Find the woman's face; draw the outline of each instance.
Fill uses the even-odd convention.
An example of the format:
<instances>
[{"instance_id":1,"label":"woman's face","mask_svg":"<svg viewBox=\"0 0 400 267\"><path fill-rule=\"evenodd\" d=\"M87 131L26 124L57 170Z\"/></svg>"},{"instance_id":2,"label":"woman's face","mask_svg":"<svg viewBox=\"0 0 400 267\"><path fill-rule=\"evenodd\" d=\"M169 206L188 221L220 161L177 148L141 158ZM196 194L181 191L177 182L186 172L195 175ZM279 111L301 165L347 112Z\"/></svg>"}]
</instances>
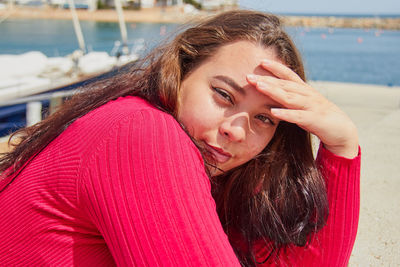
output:
<instances>
[{"instance_id":1,"label":"woman's face","mask_svg":"<svg viewBox=\"0 0 400 267\"><path fill-rule=\"evenodd\" d=\"M279 121L271 115L270 108L281 106L260 92L247 82L246 76L250 74L265 75L272 75L260 66L262 59L278 60L273 49L262 47L246 41L239 41L223 46L217 50L216 54L193 70L182 82L179 95L178 118L194 139L204 143L205 147L214 157L217 167L223 171L227 171L249 161L263 150L273 137ZM221 174L219 170L212 170L213 175Z\"/></svg>"}]
</instances>

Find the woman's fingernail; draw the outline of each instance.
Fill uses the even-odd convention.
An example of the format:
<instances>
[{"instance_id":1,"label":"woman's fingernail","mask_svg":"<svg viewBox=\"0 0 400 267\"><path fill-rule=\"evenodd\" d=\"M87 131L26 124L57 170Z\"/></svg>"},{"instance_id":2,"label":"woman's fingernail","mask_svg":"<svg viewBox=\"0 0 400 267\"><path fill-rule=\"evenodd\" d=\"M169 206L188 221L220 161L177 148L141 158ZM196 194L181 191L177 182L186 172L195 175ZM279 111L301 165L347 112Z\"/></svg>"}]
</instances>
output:
<instances>
[{"instance_id":1,"label":"woman's fingernail","mask_svg":"<svg viewBox=\"0 0 400 267\"><path fill-rule=\"evenodd\" d=\"M248 74L247 77L248 80L252 82L256 82L257 80L257 79L256 75L250 74Z\"/></svg>"},{"instance_id":2,"label":"woman's fingernail","mask_svg":"<svg viewBox=\"0 0 400 267\"><path fill-rule=\"evenodd\" d=\"M260 89L268 89L268 85L265 83L260 81L258 82L257 83L257 87Z\"/></svg>"},{"instance_id":3,"label":"woman's fingernail","mask_svg":"<svg viewBox=\"0 0 400 267\"><path fill-rule=\"evenodd\" d=\"M278 116L282 114L281 109L277 108L271 108L271 113L276 116Z\"/></svg>"}]
</instances>

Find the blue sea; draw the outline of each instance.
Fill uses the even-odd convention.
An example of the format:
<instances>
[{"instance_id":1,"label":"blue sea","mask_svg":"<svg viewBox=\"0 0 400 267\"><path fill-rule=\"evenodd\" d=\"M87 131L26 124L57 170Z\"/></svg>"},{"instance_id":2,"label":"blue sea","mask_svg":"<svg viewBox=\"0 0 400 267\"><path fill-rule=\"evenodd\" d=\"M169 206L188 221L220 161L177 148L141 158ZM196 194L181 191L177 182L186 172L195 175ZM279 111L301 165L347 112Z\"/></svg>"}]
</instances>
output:
<instances>
[{"instance_id":1,"label":"blue sea","mask_svg":"<svg viewBox=\"0 0 400 267\"><path fill-rule=\"evenodd\" d=\"M302 54L306 68L308 79L356 83L377 84L392 86L400 86L400 31L369 29L319 28L299 28L287 28ZM74 33L72 22L67 20L28 20L8 19L0 23L0 54L18 54L34 50L42 52L48 56L64 56L71 53L78 48L78 43ZM88 51L111 51L116 40L121 40L118 23L80 21L82 29ZM178 31L181 26L176 24L127 23L128 37L132 41L140 38L144 39L148 50Z\"/></svg>"}]
</instances>

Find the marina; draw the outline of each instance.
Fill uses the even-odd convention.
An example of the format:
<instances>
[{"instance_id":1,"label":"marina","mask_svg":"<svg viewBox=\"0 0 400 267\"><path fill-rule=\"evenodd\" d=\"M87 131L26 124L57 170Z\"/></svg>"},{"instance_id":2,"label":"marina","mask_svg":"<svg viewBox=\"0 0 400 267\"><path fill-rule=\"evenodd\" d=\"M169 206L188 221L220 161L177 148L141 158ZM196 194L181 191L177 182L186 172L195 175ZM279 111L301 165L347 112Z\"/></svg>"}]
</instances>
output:
<instances>
[{"instance_id":1,"label":"marina","mask_svg":"<svg viewBox=\"0 0 400 267\"><path fill-rule=\"evenodd\" d=\"M138 59L140 51L144 49L143 39L135 40L133 46L129 46L128 37L120 0L114 1L119 20L119 28L122 39L114 41L114 46L110 53L102 51L88 51L77 14L74 1L69 0L68 5L71 13L74 32L80 48L75 50L70 54L63 57L48 57L39 51L30 51L20 55L0 55L0 79L0 89L0 136L6 135L25 125L32 125L42 120L45 115L55 111L57 106L63 102L65 97L70 97L73 93L74 89L81 84L113 72ZM59 92L69 87L71 91ZM4 17L0 23L8 18ZM47 112L42 108L47 108Z\"/></svg>"}]
</instances>

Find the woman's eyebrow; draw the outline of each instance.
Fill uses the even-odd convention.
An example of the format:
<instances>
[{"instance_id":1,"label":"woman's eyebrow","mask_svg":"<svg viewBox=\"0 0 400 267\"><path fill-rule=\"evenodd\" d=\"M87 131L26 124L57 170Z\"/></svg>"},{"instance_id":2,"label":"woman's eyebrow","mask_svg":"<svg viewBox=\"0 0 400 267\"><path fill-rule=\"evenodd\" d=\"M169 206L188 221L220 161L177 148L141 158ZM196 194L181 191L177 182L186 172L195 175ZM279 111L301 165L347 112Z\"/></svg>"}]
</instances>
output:
<instances>
[{"instance_id":1,"label":"woman's eyebrow","mask_svg":"<svg viewBox=\"0 0 400 267\"><path fill-rule=\"evenodd\" d=\"M244 89L239 85L231 78L227 76L222 75L218 75L213 77L213 78L217 79L227 84L244 96L246 95L246 93Z\"/></svg>"}]
</instances>

